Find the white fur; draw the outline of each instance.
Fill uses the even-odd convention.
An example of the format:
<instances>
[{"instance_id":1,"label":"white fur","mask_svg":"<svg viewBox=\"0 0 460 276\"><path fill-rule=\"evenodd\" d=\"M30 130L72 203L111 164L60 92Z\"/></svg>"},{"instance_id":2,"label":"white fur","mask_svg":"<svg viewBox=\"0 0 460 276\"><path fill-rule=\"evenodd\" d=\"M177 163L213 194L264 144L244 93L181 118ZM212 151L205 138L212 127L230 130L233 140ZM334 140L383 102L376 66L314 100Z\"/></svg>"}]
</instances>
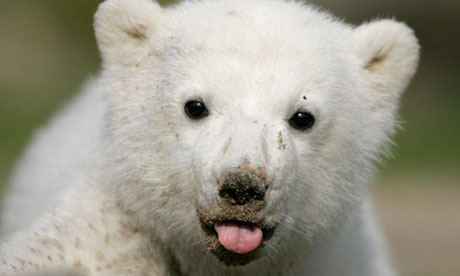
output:
<instances>
[{"instance_id":1,"label":"white fur","mask_svg":"<svg viewBox=\"0 0 460 276\"><path fill-rule=\"evenodd\" d=\"M370 205L368 191L375 163L388 144L396 126L396 111L399 97L415 70L418 58L418 43L409 27L391 20L381 20L354 27L346 24L325 13L297 2L278 0L239 0L189 1L165 10L148 0L106 0L100 7L95 18L95 29L103 61L103 69L99 78L86 87L83 93L41 132L30 147L13 177L3 213L2 229L6 239L0 250L0 275L72 270L89 275L338 275L394 275ZM197 210L211 206L218 201L217 182L224 173L245 161L254 167L263 167L267 174L268 189L265 196L264 216L278 219L277 230L264 249L265 256L244 266L226 267L210 253L202 239ZM292 128L287 121L299 109L309 111L317 118L313 129L303 132ZM184 102L200 98L211 112L204 120L192 121L184 113Z\"/></svg>"}]
</instances>

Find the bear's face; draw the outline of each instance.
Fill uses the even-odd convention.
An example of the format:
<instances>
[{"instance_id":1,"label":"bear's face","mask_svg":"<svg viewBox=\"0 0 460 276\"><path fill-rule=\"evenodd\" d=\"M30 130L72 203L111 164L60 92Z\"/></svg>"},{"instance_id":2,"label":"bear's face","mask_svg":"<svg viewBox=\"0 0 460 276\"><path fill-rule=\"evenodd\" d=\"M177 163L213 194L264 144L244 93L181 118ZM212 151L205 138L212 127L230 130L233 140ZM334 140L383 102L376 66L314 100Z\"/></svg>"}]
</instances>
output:
<instances>
[{"instance_id":1,"label":"bear's face","mask_svg":"<svg viewBox=\"0 0 460 276\"><path fill-rule=\"evenodd\" d=\"M351 64L332 48L319 53L307 44L296 43L286 36L280 41L272 41L270 36L252 38L252 45L227 50L225 43L209 43L181 37L193 45L182 46L179 51L185 54L170 54L171 58L179 55L182 68L173 70L161 81L160 89L164 92L154 101L168 103L163 109L163 124L170 124L173 134L170 138L175 145L171 155L172 164L177 164L175 171L187 174L185 187L195 203L191 210L198 209L205 234L215 235L214 227L217 222L236 221L255 224L263 231L263 241L274 233L273 240L284 233L281 229L288 227L286 220L289 215L297 221L304 218L296 218L297 210L288 210L300 206L313 217L318 214L317 207L309 208L313 204L321 205L320 198L330 197L328 189L336 189L333 182L324 180L327 175L340 174L337 168L355 161L346 151L357 147L356 141L339 140L334 137L347 137L343 130L354 128L362 119L353 107L357 99L342 100L356 86L347 75ZM245 255L242 261L235 255L231 258L224 254L223 248L211 242L209 247L227 262L244 263L249 258ZM352 195L363 183L342 183ZM326 168L322 168L325 156L335 162ZM325 60L338 63L332 67L321 66ZM339 205L343 205L340 199L332 198ZM330 186L326 189L316 189L320 186ZM369 109L366 102L361 110ZM225 183L233 176L232 183ZM348 97L357 97L355 92ZM235 232L239 227L232 227Z\"/></svg>"},{"instance_id":2,"label":"bear's face","mask_svg":"<svg viewBox=\"0 0 460 276\"><path fill-rule=\"evenodd\" d=\"M103 3L96 17L96 31L104 62L103 83L106 87L109 109L107 117L110 168L118 181L113 184L124 208L134 213L141 224L165 245L193 250L183 244L206 247L226 265L242 265L267 254L281 254L291 247L292 235L301 235L309 242L319 233L340 225L360 202L365 195L373 164L394 130L394 113L398 97L414 70L417 58L417 44L410 31L403 24L387 21L375 22L354 29L298 4L279 1L255 1L251 3L219 1L185 4L180 8L165 11L149 1L110 0Z\"/></svg>"}]
</instances>

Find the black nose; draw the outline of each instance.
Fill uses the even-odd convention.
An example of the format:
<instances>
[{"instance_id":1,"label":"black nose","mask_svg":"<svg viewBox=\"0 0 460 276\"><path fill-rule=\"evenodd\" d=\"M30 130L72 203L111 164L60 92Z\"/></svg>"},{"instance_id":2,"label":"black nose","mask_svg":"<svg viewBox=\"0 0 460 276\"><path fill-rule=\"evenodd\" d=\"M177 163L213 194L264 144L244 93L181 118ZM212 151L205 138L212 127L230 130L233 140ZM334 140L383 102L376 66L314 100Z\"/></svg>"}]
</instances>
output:
<instances>
[{"instance_id":1,"label":"black nose","mask_svg":"<svg viewBox=\"0 0 460 276\"><path fill-rule=\"evenodd\" d=\"M241 171L237 170L237 171L227 173L220 181L219 196L228 200L228 202L234 205L243 205L255 201L263 200L264 198L266 187L266 179L265 174L261 174L256 171Z\"/></svg>"}]
</instances>

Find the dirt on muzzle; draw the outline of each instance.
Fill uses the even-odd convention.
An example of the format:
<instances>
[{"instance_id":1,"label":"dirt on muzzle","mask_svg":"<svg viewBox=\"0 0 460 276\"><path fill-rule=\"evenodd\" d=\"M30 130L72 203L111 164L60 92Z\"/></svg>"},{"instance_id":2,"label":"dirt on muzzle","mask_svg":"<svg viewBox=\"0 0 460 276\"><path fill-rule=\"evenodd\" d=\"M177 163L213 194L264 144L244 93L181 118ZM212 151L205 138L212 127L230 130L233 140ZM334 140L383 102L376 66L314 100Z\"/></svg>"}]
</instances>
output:
<instances>
[{"instance_id":1,"label":"dirt on muzzle","mask_svg":"<svg viewBox=\"0 0 460 276\"><path fill-rule=\"evenodd\" d=\"M264 254L262 249L273 234L278 220L272 219L268 219L259 212L263 208L264 202L262 201L254 201L253 203L245 205L237 205L233 206L225 205L220 205L205 209L199 209L199 215L203 238L209 250L224 264L228 266L237 265L244 265L263 256ZM248 224L252 224L260 228L263 233L263 240L260 246L255 250L246 254L236 254L226 249L219 243L217 234L213 226L218 222L223 222L225 221L234 221Z\"/></svg>"}]
</instances>

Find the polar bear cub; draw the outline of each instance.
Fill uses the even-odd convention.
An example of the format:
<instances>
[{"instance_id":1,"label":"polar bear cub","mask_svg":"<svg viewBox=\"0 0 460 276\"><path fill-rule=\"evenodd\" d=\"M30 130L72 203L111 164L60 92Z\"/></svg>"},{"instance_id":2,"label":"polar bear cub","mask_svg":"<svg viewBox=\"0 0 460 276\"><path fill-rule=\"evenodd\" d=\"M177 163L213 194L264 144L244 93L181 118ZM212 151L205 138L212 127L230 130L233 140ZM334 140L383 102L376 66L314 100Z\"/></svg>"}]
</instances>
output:
<instances>
[{"instance_id":1,"label":"polar bear cub","mask_svg":"<svg viewBox=\"0 0 460 276\"><path fill-rule=\"evenodd\" d=\"M0 275L79 273L86 275L394 275L369 202L369 185L380 154L385 151L397 124L395 117L400 96L415 71L418 59L418 42L407 25L390 20L379 20L352 27L326 13L299 2L280 0L217 0L187 1L167 9L149 0L107 0L100 5L95 17L95 31L103 62L99 77L89 83L79 96L37 135L14 174L3 212L2 228L4 240L0 250Z\"/></svg>"}]
</instances>

